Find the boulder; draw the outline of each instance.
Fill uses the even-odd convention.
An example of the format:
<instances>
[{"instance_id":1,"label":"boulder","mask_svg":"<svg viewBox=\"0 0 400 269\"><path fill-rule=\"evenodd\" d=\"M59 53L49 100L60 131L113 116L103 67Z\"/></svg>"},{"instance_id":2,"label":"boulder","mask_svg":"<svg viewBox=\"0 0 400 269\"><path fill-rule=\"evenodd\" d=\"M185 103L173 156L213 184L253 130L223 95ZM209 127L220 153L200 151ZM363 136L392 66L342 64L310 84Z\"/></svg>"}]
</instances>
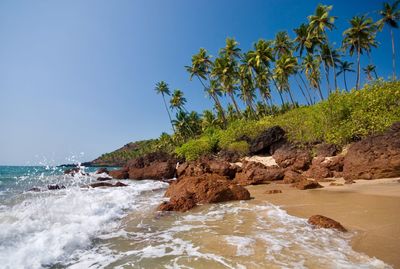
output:
<instances>
[{"instance_id":1,"label":"boulder","mask_svg":"<svg viewBox=\"0 0 400 269\"><path fill-rule=\"evenodd\" d=\"M98 176L97 181L108 181L113 179L110 177L99 177Z\"/></svg>"},{"instance_id":2,"label":"boulder","mask_svg":"<svg viewBox=\"0 0 400 269\"><path fill-rule=\"evenodd\" d=\"M281 146L274 152L273 157L278 165L283 168L289 168L293 170L300 170L304 171L308 169L310 164L311 164L312 158L310 150L307 148L300 148L292 144L286 143Z\"/></svg>"},{"instance_id":3,"label":"boulder","mask_svg":"<svg viewBox=\"0 0 400 269\"><path fill-rule=\"evenodd\" d=\"M308 223L318 228L325 228L336 229L342 232L347 232L347 230L338 222L330 218L320 215L313 215L308 219Z\"/></svg>"},{"instance_id":4,"label":"boulder","mask_svg":"<svg viewBox=\"0 0 400 269\"><path fill-rule=\"evenodd\" d=\"M184 177L188 177L199 176L205 174L215 174L226 177L232 179L235 177L236 173L239 169L239 167L230 163L229 162L215 159L204 158L197 161L189 162L184 163L179 165L176 172L178 178Z\"/></svg>"},{"instance_id":5,"label":"boulder","mask_svg":"<svg viewBox=\"0 0 400 269\"><path fill-rule=\"evenodd\" d=\"M98 182L90 183L88 186L92 188L103 187L123 187L128 186L128 185L118 181L114 184L107 182Z\"/></svg>"},{"instance_id":6,"label":"boulder","mask_svg":"<svg viewBox=\"0 0 400 269\"><path fill-rule=\"evenodd\" d=\"M260 163L256 162L245 162L240 172L236 174L234 181L236 183L243 186L250 185L266 184L270 182L268 181L282 180L284 176L284 170L278 167L274 166L268 167Z\"/></svg>"},{"instance_id":7,"label":"boulder","mask_svg":"<svg viewBox=\"0 0 400 269\"><path fill-rule=\"evenodd\" d=\"M283 181L284 184L290 184L295 183L306 180L306 177L299 173L295 171L291 170L287 170L286 172L285 170Z\"/></svg>"},{"instance_id":8,"label":"boulder","mask_svg":"<svg viewBox=\"0 0 400 269\"><path fill-rule=\"evenodd\" d=\"M278 126L274 126L274 127L269 128L264 131L250 143L250 147L249 148L250 154L256 155L255 154L269 153L270 151L270 147L271 145L284 139L285 133L285 132L282 128Z\"/></svg>"},{"instance_id":9,"label":"boulder","mask_svg":"<svg viewBox=\"0 0 400 269\"><path fill-rule=\"evenodd\" d=\"M53 185L47 185L47 189L50 190L54 190L65 189L65 186L56 184L51 184Z\"/></svg>"},{"instance_id":10,"label":"boulder","mask_svg":"<svg viewBox=\"0 0 400 269\"><path fill-rule=\"evenodd\" d=\"M312 163L309 169L304 174L306 177L316 179L318 180L330 177L340 177L343 170L343 164L344 158L341 154L336 156L330 157L317 157L312 160Z\"/></svg>"},{"instance_id":11,"label":"boulder","mask_svg":"<svg viewBox=\"0 0 400 269\"><path fill-rule=\"evenodd\" d=\"M322 143L315 146L316 156L321 157L329 157L336 156L339 151L339 150L338 146L334 145L335 144Z\"/></svg>"},{"instance_id":12,"label":"boulder","mask_svg":"<svg viewBox=\"0 0 400 269\"><path fill-rule=\"evenodd\" d=\"M148 165L141 168L133 167L129 167L128 174L128 178L131 179L141 180L144 179L152 179L157 180L174 178L175 172L176 163L170 162L166 161L168 162L154 162Z\"/></svg>"},{"instance_id":13,"label":"boulder","mask_svg":"<svg viewBox=\"0 0 400 269\"><path fill-rule=\"evenodd\" d=\"M107 168L102 168L98 169L95 173L96 174L103 174L101 173L109 174L109 172Z\"/></svg>"},{"instance_id":14,"label":"boulder","mask_svg":"<svg viewBox=\"0 0 400 269\"><path fill-rule=\"evenodd\" d=\"M112 178L117 179L128 179L129 177L128 168L124 167L126 168L124 168L117 170L113 170L109 172L109 174Z\"/></svg>"},{"instance_id":15,"label":"boulder","mask_svg":"<svg viewBox=\"0 0 400 269\"><path fill-rule=\"evenodd\" d=\"M346 180L361 179L372 179L383 178L400 177L400 122L396 122L389 130L382 134L368 137L352 144L349 148L344 160L343 175Z\"/></svg>"},{"instance_id":16,"label":"boulder","mask_svg":"<svg viewBox=\"0 0 400 269\"><path fill-rule=\"evenodd\" d=\"M323 186L318 183L319 182L308 180L304 180L293 184L292 186L298 188L296 189L305 190L310 189L323 188Z\"/></svg>"},{"instance_id":17,"label":"boulder","mask_svg":"<svg viewBox=\"0 0 400 269\"><path fill-rule=\"evenodd\" d=\"M162 210L186 211L186 208L192 207L194 201L195 204L202 203L215 203L236 200L246 200L250 199L250 193L244 188L233 183L225 177L215 174L202 174L204 175L193 177L185 177L175 182L171 183L165 194L170 200L169 202L165 202L158 208Z\"/></svg>"}]
</instances>

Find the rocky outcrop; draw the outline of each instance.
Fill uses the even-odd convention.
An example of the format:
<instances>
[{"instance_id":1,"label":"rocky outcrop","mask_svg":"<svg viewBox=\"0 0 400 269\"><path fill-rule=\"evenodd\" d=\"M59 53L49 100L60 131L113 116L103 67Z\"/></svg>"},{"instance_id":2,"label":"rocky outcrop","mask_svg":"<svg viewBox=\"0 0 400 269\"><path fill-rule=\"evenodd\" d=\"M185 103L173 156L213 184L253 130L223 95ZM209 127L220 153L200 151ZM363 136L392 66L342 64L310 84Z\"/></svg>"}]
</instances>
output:
<instances>
[{"instance_id":1,"label":"rocky outcrop","mask_svg":"<svg viewBox=\"0 0 400 269\"><path fill-rule=\"evenodd\" d=\"M284 176L284 170L276 166L272 166L268 167L260 163L254 162L245 162L240 172L236 174L234 181L236 183L243 186L250 185L266 184L270 181L282 180Z\"/></svg>"},{"instance_id":2,"label":"rocky outcrop","mask_svg":"<svg viewBox=\"0 0 400 269\"><path fill-rule=\"evenodd\" d=\"M396 122L385 134L371 136L352 144L349 148L344 160L343 175L346 180L361 179L372 179L381 178L400 177L400 122Z\"/></svg>"},{"instance_id":3,"label":"rocky outcrop","mask_svg":"<svg viewBox=\"0 0 400 269\"><path fill-rule=\"evenodd\" d=\"M317 145L313 148L315 148L316 156L321 157L329 157L336 156L339 152L339 147L333 144L322 143Z\"/></svg>"},{"instance_id":4,"label":"rocky outcrop","mask_svg":"<svg viewBox=\"0 0 400 269\"><path fill-rule=\"evenodd\" d=\"M285 170L283 182L285 184L291 184L306 180L306 177L299 173L295 171L291 170L287 170L286 172Z\"/></svg>"},{"instance_id":5,"label":"rocky outcrop","mask_svg":"<svg viewBox=\"0 0 400 269\"><path fill-rule=\"evenodd\" d=\"M86 176L90 175L82 171L80 167L73 167L75 168L66 169L64 172L65 175L76 176L74 175L82 176Z\"/></svg>"},{"instance_id":6,"label":"rocky outcrop","mask_svg":"<svg viewBox=\"0 0 400 269\"><path fill-rule=\"evenodd\" d=\"M300 170L304 171L308 169L310 164L312 160L311 151L307 148L301 148L289 143L285 143L274 151L273 157L278 165L283 168L289 168L292 170Z\"/></svg>"},{"instance_id":7,"label":"rocky outcrop","mask_svg":"<svg viewBox=\"0 0 400 269\"><path fill-rule=\"evenodd\" d=\"M318 183L319 182L308 180L303 180L293 184L292 186L295 187L300 190L314 189L319 188L323 188L323 186Z\"/></svg>"},{"instance_id":8,"label":"rocky outcrop","mask_svg":"<svg viewBox=\"0 0 400 269\"><path fill-rule=\"evenodd\" d=\"M186 162L178 166L176 173L178 178L185 177L190 177L199 176L205 174L215 174L226 177L230 179L234 178L237 171L241 168L228 162L214 159L204 158L198 161L190 162Z\"/></svg>"},{"instance_id":9,"label":"rocky outcrop","mask_svg":"<svg viewBox=\"0 0 400 269\"><path fill-rule=\"evenodd\" d=\"M320 215L313 215L308 219L308 223L318 228L325 228L336 229L342 232L347 232L347 230L338 222L330 218Z\"/></svg>"},{"instance_id":10,"label":"rocky outcrop","mask_svg":"<svg viewBox=\"0 0 400 269\"><path fill-rule=\"evenodd\" d=\"M276 126L269 128L264 131L250 143L250 147L249 148L250 154L254 155L255 154L265 154L265 153L269 154L270 152L270 148L273 144L283 140L285 135L285 131L280 127L279 126Z\"/></svg>"},{"instance_id":11,"label":"rocky outcrop","mask_svg":"<svg viewBox=\"0 0 400 269\"><path fill-rule=\"evenodd\" d=\"M339 177L342 175L344 162L344 156L340 155L336 155L338 156L328 157L317 157L312 160L312 163L309 169L304 174L307 178L311 178L319 180L321 179L333 177Z\"/></svg>"},{"instance_id":12,"label":"rocky outcrop","mask_svg":"<svg viewBox=\"0 0 400 269\"><path fill-rule=\"evenodd\" d=\"M125 167L126 168L124 168L117 170L113 170L109 172L109 174L112 178L117 179L128 179L129 177L129 169Z\"/></svg>"},{"instance_id":13,"label":"rocky outcrop","mask_svg":"<svg viewBox=\"0 0 400 269\"><path fill-rule=\"evenodd\" d=\"M114 184L107 182L93 182L95 183L88 184L88 187L94 188L101 187L123 187L128 186L128 185L118 181Z\"/></svg>"},{"instance_id":14,"label":"rocky outcrop","mask_svg":"<svg viewBox=\"0 0 400 269\"><path fill-rule=\"evenodd\" d=\"M193 207L193 204L215 203L236 200L246 200L250 199L250 193L244 188L234 184L229 180L222 176L215 174L202 174L204 175L193 177L185 177L171 184L165 193L166 197L170 197L170 202L165 202L159 206L159 210L176 211L185 211L189 208Z\"/></svg>"}]
</instances>

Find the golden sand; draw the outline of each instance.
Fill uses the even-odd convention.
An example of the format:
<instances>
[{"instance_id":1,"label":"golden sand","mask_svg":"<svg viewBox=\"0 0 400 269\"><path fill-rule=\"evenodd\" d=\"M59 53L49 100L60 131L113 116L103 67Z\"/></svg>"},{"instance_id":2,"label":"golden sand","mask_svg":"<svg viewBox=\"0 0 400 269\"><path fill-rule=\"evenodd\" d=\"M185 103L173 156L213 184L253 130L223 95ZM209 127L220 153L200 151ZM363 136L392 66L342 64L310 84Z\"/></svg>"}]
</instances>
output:
<instances>
[{"instance_id":1,"label":"golden sand","mask_svg":"<svg viewBox=\"0 0 400 269\"><path fill-rule=\"evenodd\" d=\"M368 181L364 180L358 180L353 184L344 184L343 179L334 181L340 186L329 186L332 182L327 182L321 183L325 188L310 190L298 190L286 185L273 183L268 185L249 186L248 189L256 200L264 200L280 206L290 214L298 217L307 218L313 215L318 214L332 218L339 222L348 229L353 231L357 231L358 235L354 239L352 243L353 247L356 251L362 252L372 257L376 257L397 268L400 268L400 185L398 177L397 179L381 179ZM265 193L275 189L282 190L282 193L274 194Z\"/></svg>"}]
</instances>

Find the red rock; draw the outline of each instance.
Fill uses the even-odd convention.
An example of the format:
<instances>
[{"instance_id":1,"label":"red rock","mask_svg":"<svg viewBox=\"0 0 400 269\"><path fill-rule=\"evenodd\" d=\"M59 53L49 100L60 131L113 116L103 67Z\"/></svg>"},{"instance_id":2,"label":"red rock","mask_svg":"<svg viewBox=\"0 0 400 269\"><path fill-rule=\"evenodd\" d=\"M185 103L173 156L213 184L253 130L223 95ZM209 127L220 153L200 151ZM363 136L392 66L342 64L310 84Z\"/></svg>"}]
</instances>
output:
<instances>
[{"instance_id":1,"label":"red rock","mask_svg":"<svg viewBox=\"0 0 400 269\"><path fill-rule=\"evenodd\" d=\"M344 160L344 164L343 175L346 180L361 179L372 179L383 178L400 177L400 122L393 125L388 131L383 134L371 136L354 143L350 146Z\"/></svg>"},{"instance_id":2,"label":"red rock","mask_svg":"<svg viewBox=\"0 0 400 269\"><path fill-rule=\"evenodd\" d=\"M109 172L109 174L112 178L117 179L128 179L129 177L128 168L124 168L117 170L113 170Z\"/></svg>"},{"instance_id":3,"label":"red rock","mask_svg":"<svg viewBox=\"0 0 400 269\"><path fill-rule=\"evenodd\" d=\"M340 177L341 174L343 170L343 165L344 157L340 155L336 156L330 157L317 157L312 160L312 163L309 169L304 174L306 177L316 179L318 180L330 177Z\"/></svg>"},{"instance_id":4,"label":"red rock","mask_svg":"<svg viewBox=\"0 0 400 269\"><path fill-rule=\"evenodd\" d=\"M322 186L317 182L309 180L304 180L299 182L298 182L292 185L292 186L297 188L301 190L313 189L318 188L323 188L323 186Z\"/></svg>"},{"instance_id":5,"label":"red rock","mask_svg":"<svg viewBox=\"0 0 400 269\"><path fill-rule=\"evenodd\" d=\"M261 163L253 162L245 162L242 168L242 171L236 174L234 181L236 183L243 186L250 185L266 184L270 181L280 180L283 179L284 174L284 170L278 167L267 167Z\"/></svg>"},{"instance_id":6,"label":"red rock","mask_svg":"<svg viewBox=\"0 0 400 269\"><path fill-rule=\"evenodd\" d=\"M328 185L333 186L345 186L343 184L339 183L332 182Z\"/></svg>"},{"instance_id":7,"label":"red rock","mask_svg":"<svg viewBox=\"0 0 400 269\"><path fill-rule=\"evenodd\" d=\"M286 143L280 147L274 152L273 157L278 165L283 168L289 168L293 170L302 170L304 171L308 169L312 159L311 153L309 149L298 148L294 145Z\"/></svg>"},{"instance_id":8,"label":"red rock","mask_svg":"<svg viewBox=\"0 0 400 269\"><path fill-rule=\"evenodd\" d=\"M225 177L215 174L205 174L195 177L185 177L175 182L171 183L165 194L168 197L170 197L170 201L161 205L160 209L166 210L183 211L192 205L192 199L195 204L200 203L215 203L236 200L246 200L250 199L250 193L244 188L233 183Z\"/></svg>"},{"instance_id":9,"label":"red rock","mask_svg":"<svg viewBox=\"0 0 400 269\"><path fill-rule=\"evenodd\" d=\"M347 230L338 222L334 220L324 216L320 215L313 215L308 219L308 223L318 228L325 228L336 229L342 232L347 232Z\"/></svg>"},{"instance_id":10,"label":"red rock","mask_svg":"<svg viewBox=\"0 0 400 269\"><path fill-rule=\"evenodd\" d=\"M292 170L287 170L286 172L285 170L283 182L285 184L290 184L306 180L306 177L299 173Z\"/></svg>"},{"instance_id":11,"label":"red rock","mask_svg":"<svg viewBox=\"0 0 400 269\"><path fill-rule=\"evenodd\" d=\"M282 193L282 190L275 189L273 190L269 190L264 193L268 194L275 194Z\"/></svg>"},{"instance_id":12,"label":"red rock","mask_svg":"<svg viewBox=\"0 0 400 269\"><path fill-rule=\"evenodd\" d=\"M237 166L233 165L226 161L217 160L215 159L204 158L197 161L182 163L184 164L180 164L177 170L177 178L184 177L189 177L198 176L209 173L216 174L232 179L234 178L238 168Z\"/></svg>"},{"instance_id":13,"label":"red rock","mask_svg":"<svg viewBox=\"0 0 400 269\"><path fill-rule=\"evenodd\" d=\"M329 157L336 156L339 151L339 149L336 145L332 144L323 143L315 146L316 154L319 157Z\"/></svg>"},{"instance_id":14,"label":"red rock","mask_svg":"<svg viewBox=\"0 0 400 269\"><path fill-rule=\"evenodd\" d=\"M101 173L109 174L109 172L107 168L102 168L98 169L95 173L96 174L103 174Z\"/></svg>"},{"instance_id":15,"label":"red rock","mask_svg":"<svg viewBox=\"0 0 400 269\"><path fill-rule=\"evenodd\" d=\"M95 180L100 181L105 181L112 180L112 178L108 177L99 177Z\"/></svg>"},{"instance_id":16,"label":"red rock","mask_svg":"<svg viewBox=\"0 0 400 269\"><path fill-rule=\"evenodd\" d=\"M152 179L156 180L167 179L173 178L175 174L175 170L176 164L172 162L154 162L146 166L140 168L136 167L129 167L128 175L130 180L131 179L141 180L144 179Z\"/></svg>"},{"instance_id":17,"label":"red rock","mask_svg":"<svg viewBox=\"0 0 400 269\"><path fill-rule=\"evenodd\" d=\"M123 187L128 186L128 185L118 181L114 184L107 182L98 182L90 183L88 186L92 188L103 187Z\"/></svg>"}]
</instances>

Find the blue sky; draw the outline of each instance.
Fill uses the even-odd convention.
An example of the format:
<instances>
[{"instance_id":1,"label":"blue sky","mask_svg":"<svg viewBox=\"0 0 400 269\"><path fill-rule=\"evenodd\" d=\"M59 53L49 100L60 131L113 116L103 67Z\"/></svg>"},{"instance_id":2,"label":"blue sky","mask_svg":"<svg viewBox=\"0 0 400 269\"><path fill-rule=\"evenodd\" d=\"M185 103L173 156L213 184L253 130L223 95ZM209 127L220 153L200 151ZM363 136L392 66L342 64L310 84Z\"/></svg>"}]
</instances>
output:
<instances>
[{"instance_id":1,"label":"blue sky","mask_svg":"<svg viewBox=\"0 0 400 269\"><path fill-rule=\"evenodd\" d=\"M153 91L156 81L166 80L172 89L178 88L183 90L188 100L187 108L199 111L211 107L211 102L205 96L198 81L190 81L184 66L190 64L191 55L197 52L200 47L204 47L214 56L223 45L226 37L235 37L243 50L248 50L258 38L272 39L278 30L288 30L293 38L293 29L306 20L306 16L311 14L319 2L334 5L332 15L338 16L337 29L328 35L332 41L340 44L343 31L352 16L379 10L383 1L373 0L302 1L294 0L249 0L245 1L217 0L196 1L188 0L76 1L34 1L4 0L0 4L0 164L56 164L79 160L90 160L105 152L109 152L131 141L158 137L162 131L171 131L161 98ZM387 78L391 73L391 48L388 30L377 35L381 46L371 54L379 75ZM353 85L354 77L349 77L349 84ZM369 64L366 56L362 65ZM376 13L369 14L377 19ZM399 40L399 30L395 40Z\"/></svg>"}]
</instances>

